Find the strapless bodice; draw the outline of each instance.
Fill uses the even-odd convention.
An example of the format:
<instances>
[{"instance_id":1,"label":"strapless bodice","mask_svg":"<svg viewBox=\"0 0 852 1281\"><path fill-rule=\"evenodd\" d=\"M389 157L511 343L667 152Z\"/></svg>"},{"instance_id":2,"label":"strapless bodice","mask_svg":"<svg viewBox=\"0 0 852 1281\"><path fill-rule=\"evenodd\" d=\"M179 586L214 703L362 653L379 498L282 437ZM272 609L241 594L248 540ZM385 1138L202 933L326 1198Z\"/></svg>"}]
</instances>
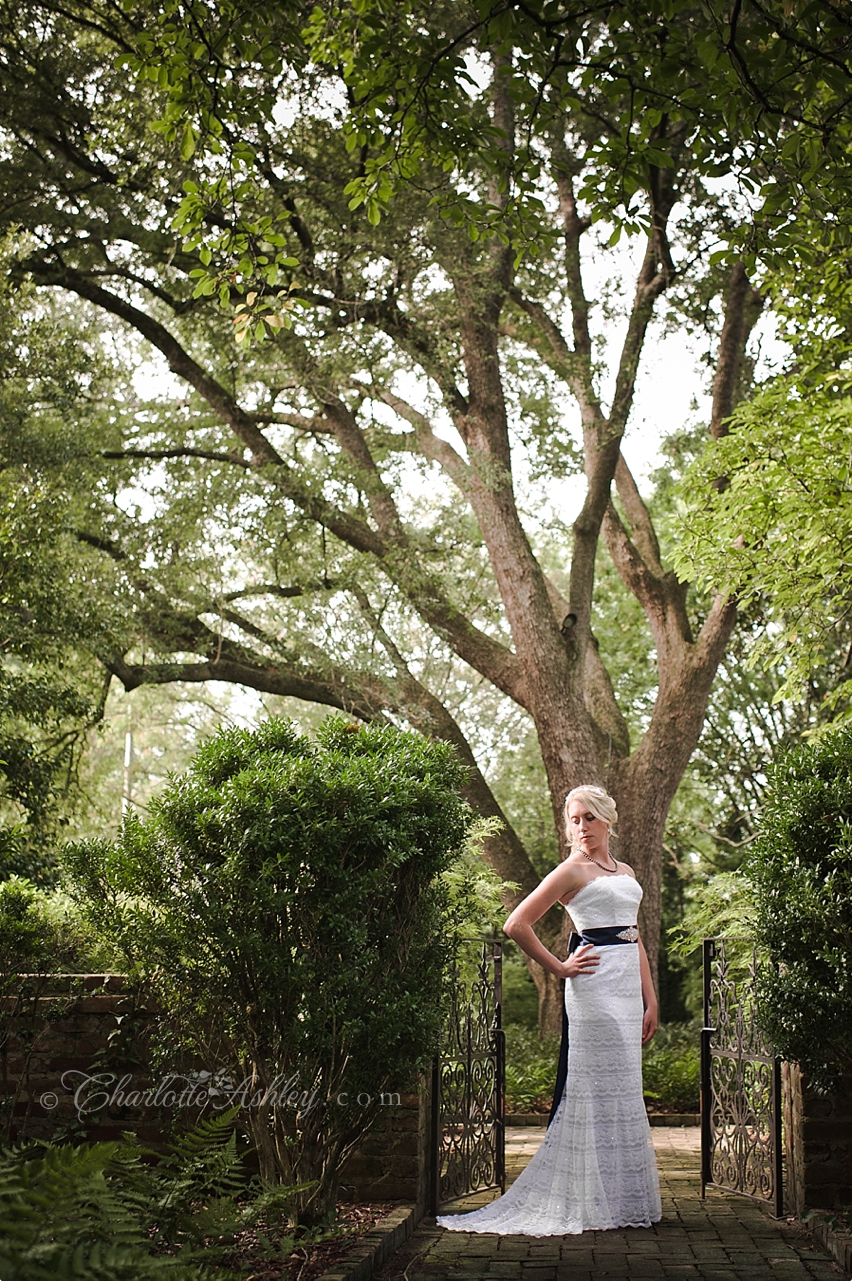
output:
<instances>
[{"instance_id":1,"label":"strapless bodice","mask_svg":"<svg viewBox=\"0 0 852 1281\"><path fill-rule=\"evenodd\" d=\"M566 907L578 931L616 925L635 925L643 892L638 882L627 873L594 878L577 893Z\"/></svg>"}]
</instances>

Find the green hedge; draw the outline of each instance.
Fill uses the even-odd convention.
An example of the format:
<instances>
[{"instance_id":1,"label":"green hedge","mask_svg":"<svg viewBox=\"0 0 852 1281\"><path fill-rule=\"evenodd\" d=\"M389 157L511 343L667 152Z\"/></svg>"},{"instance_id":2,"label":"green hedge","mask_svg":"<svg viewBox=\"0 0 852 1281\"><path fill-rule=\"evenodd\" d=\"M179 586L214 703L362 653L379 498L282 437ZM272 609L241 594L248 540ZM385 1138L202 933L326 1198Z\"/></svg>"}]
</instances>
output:
<instances>
[{"instance_id":1,"label":"green hedge","mask_svg":"<svg viewBox=\"0 0 852 1281\"><path fill-rule=\"evenodd\" d=\"M758 1004L761 1021L780 1056L800 1063L819 1088L833 1089L842 1073L852 1070L852 726L832 730L783 757L772 769L768 793L761 818L761 831L747 869L756 889L756 942L768 953L768 963L759 975Z\"/></svg>"}]
</instances>

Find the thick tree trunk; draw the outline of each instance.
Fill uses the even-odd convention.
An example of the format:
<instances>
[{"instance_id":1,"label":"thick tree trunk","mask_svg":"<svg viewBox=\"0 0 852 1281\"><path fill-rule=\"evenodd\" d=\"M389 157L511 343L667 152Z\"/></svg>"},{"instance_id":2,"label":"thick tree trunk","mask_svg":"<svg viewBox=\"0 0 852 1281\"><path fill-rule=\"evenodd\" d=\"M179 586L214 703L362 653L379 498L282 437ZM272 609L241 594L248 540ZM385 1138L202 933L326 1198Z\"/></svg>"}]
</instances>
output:
<instances>
[{"instance_id":1,"label":"thick tree trunk","mask_svg":"<svg viewBox=\"0 0 852 1281\"><path fill-rule=\"evenodd\" d=\"M643 889L643 897L640 909L640 928L656 985L660 944L663 837L670 804L679 779L661 778L647 780L643 773L638 776L628 768L624 782L612 785L619 814L618 839L614 846L616 856L632 867Z\"/></svg>"}]
</instances>

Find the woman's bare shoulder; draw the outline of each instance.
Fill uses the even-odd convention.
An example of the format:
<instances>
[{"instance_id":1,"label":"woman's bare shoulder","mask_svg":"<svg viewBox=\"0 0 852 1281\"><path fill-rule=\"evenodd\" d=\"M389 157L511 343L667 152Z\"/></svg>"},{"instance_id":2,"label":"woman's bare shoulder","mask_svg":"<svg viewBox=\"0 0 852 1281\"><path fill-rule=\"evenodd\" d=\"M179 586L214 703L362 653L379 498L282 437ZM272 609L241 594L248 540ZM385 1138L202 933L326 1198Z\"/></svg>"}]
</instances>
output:
<instances>
[{"instance_id":1,"label":"woman's bare shoulder","mask_svg":"<svg viewBox=\"0 0 852 1281\"><path fill-rule=\"evenodd\" d=\"M577 891L580 887L579 882L575 883L575 873L573 868L568 866L568 859L554 867L544 878L537 887L518 904L507 919L506 926L511 926L515 923L535 924L554 904L562 901Z\"/></svg>"},{"instance_id":2,"label":"woman's bare shoulder","mask_svg":"<svg viewBox=\"0 0 852 1281\"><path fill-rule=\"evenodd\" d=\"M634 871L632 867L624 862L617 860L617 864L619 872L628 875L634 879L637 879Z\"/></svg>"},{"instance_id":3,"label":"woman's bare shoulder","mask_svg":"<svg viewBox=\"0 0 852 1281\"><path fill-rule=\"evenodd\" d=\"M528 897L538 899L548 899L551 906L556 901L561 901L577 892L585 882L582 874L583 869L577 867L576 863L569 857L556 865L543 879L537 889Z\"/></svg>"},{"instance_id":4,"label":"woman's bare shoulder","mask_svg":"<svg viewBox=\"0 0 852 1281\"><path fill-rule=\"evenodd\" d=\"M575 859L570 856L559 865L564 874L560 878L560 884L562 888L559 899L563 906L567 906L569 900L588 884L590 880L595 878L589 875L587 866L579 859Z\"/></svg>"},{"instance_id":5,"label":"woman's bare shoulder","mask_svg":"<svg viewBox=\"0 0 852 1281\"><path fill-rule=\"evenodd\" d=\"M551 884L559 889L561 898L577 891L584 882L582 870L569 856L553 868L546 879Z\"/></svg>"}]
</instances>

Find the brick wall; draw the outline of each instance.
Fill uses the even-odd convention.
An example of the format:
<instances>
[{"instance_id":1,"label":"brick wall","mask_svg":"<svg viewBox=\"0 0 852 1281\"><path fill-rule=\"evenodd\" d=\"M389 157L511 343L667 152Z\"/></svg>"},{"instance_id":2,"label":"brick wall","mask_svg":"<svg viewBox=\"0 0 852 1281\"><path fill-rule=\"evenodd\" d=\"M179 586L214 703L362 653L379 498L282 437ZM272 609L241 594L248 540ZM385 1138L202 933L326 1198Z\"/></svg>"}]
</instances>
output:
<instances>
[{"instance_id":1,"label":"brick wall","mask_svg":"<svg viewBox=\"0 0 852 1281\"><path fill-rule=\"evenodd\" d=\"M347 1200L402 1200L415 1202L423 1212L427 1204L430 1161L429 1150L431 1090L428 1078L420 1078L409 1091L401 1094L400 1105L381 1109L377 1120L357 1151L351 1156L341 1171L341 1198Z\"/></svg>"},{"instance_id":2,"label":"brick wall","mask_svg":"<svg viewBox=\"0 0 852 1281\"><path fill-rule=\"evenodd\" d=\"M88 975L84 976L51 976L49 985L29 979L20 996L0 998L0 1109L4 1131L13 1142L28 1138L85 1138L91 1141L119 1138L124 1130L134 1131L145 1145L157 1147L175 1113L167 1090L157 1090L149 1068L148 1033L150 1017L120 976ZM427 1204L430 1095L428 1081L422 1079L400 1095L399 1102L381 1108L375 1124L341 1171L341 1196L350 1201L404 1200ZM74 1098L85 1076L100 1076L93 1101L88 1085ZM199 1111L189 1107L186 1117L194 1119ZM173 1094L179 1093L183 1082L173 1085ZM148 1100L139 1097L147 1090L152 1093Z\"/></svg>"},{"instance_id":3,"label":"brick wall","mask_svg":"<svg viewBox=\"0 0 852 1281\"><path fill-rule=\"evenodd\" d=\"M107 975L62 975L44 979L24 977L16 994L0 998L0 1080L4 1131L13 1142L29 1138L84 1137L93 1141L119 1138L123 1130L134 1130L145 1144L160 1139L164 1109L134 1106L129 1091L150 1086L147 1046L147 1019L122 977ZM85 1077L96 1073L103 1081L96 1087L106 1106L87 1087L82 1094L77 1093ZM123 1091L116 1089L125 1075L131 1076Z\"/></svg>"},{"instance_id":4,"label":"brick wall","mask_svg":"<svg viewBox=\"0 0 852 1281\"><path fill-rule=\"evenodd\" d=\"M789 1210L799 1216L809 1209L837 1209L852 1203L852 1076L845 1077L838 1092L830 1096L816 1094L797 1064L783 1064L784 1121L786 1156L786 1194Z\"/></svg>"}]
</instances>

